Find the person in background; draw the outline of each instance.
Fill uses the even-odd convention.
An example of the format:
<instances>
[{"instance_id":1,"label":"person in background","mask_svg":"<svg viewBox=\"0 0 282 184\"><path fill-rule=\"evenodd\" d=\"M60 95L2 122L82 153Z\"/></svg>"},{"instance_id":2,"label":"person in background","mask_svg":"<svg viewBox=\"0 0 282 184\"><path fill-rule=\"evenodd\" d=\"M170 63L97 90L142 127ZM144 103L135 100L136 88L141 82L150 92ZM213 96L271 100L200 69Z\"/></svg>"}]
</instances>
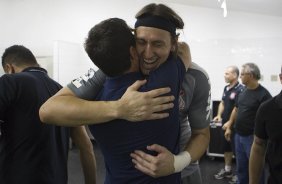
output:
<instances>
[{"instance_id":1,"label":"person in background","mask_svg":"<svg viewBox=\"0 0 282 184\"><path fill-rule=\"evenodd\" d=\"M159 89L145 93L136 92L141 83L129 88L120 100L108 102L86 101L89 100L94 100L96 95L101 88L105 79L105 75L100 71L95 72L91 70L87 75L74 80L53 97L48 100L40 109L40 116L43 121L48 122L52 122L73 123L77 122L92 123L99 123L115 119L123 119L131 121L136 121L160 118L166 117L169 114L155 113L174 106L169 102L173 99L171 96L155 98L166 93L164 89ZM155 4L153 3L146 6L139 13L135 26L135 36L141 72L146 75L157 68L165 61L171 53L170 49L173 44L177 42L178 36L175 29L183 29L184 24L181 18L170 8L162 4ZM181 168L176 168L175 162L175 158L181 158L187 154L191 155L192 162L196 161L203 155L207 148L209 141L209 116L203 116L204 121L194 121L190 122L192 135L189 140L188 113L181 121L181 126L186 129L181 129L182 139L186 142L184 154L174 155L165 148L153 143L147 149L158 152L157 157L152 157L152 155L142 154L141 150L137 150L131 155L135 161L136 168L145 173L153 177L158 177L165 176L182 171L184 167L188 166L190 162L183 163ZM209 102L210 88L207 77L202 75L205 80L205 86L208 86L206 91L204 92L200 109L206 112L204 113L209 115ZM168 38L159 36L158 32L154 32L156 28L161 30L165 30L171 33ZM139 163L144 160L143 156L150 156L155 162L147 162ZM166 39L171 39L173 42L167 43ZM185 91L185 95L191 92ZM190 55L187 51L185 54ZM187 90L187 87L182 88ZM136 113L138 115L133 117Z\"/></svg>"},{"instance_id":2,"label":"person in background","mask_svg":"<svg viewBox=\"0 0 282 184\"><path fill-rule=\"evenodd\" d=\"M38 112L41 105L50 97L60 90L61 86L47 75L47 71L40 67L31 51L25 47L20 45L13 45L5 50L2 57L2 65L6 74L0 77L0 114L1 126L0 149L0 180L2 184L44 184L67 184L68 179L67 170L67 164L69 140L69 133L80 150L81 160L85 177L85 183L92 184L96 182L95 173L96 165L92 145L83 126L71 129L70 133L68 128L44 124L40 121Z\"/></svg>"},{"instance_id":3,"label":"person in background","mask_svg":"<svg viewBox=\"0 0 282 184\"><path fill-rule=\"evenodd\" d=\"M231 178L233 177L232 168L232 162L234 143L234 138L232 135L231 140L232 141L227 141L224 136L225 128L226 130L225 123L228 121L232 111L235 105L235 102L238 98L238 96L243 89L243 85L240 84L238 80L239 76L239 69L235 66L230 66L226 68L224 75L225 82L229 84L224 87L224 89L222 99L219 105L218 109L217 114L213 119L213 121L222 123L222 127L223 131L221 131L221 135L223 142L222 148L224 155L224 157L225 167L222 169L216 174L214 176L216 179Z\"/></svg>"},{"instance_id":4,"label":"person in background","mask_svg":"<svg viewBox=\"0 0 282 184\"><path fill-rule=\"evenodd\" d=\"M243 90L239 95L238 100L235 104L235 106L232 111L229 121L225 123L226 128L225 135L226 139L230 141L232 132L232 126L235 121L235 129L234 127L235 135L235 145L236 165L238 180L238 184L244 184L249 182L249 173L248 171L250 154L251 148L253 141L254 136L255 118L256 113L260 105L265 101L271 98L271 96L267 89L266 89L258 82L261 76L260 71L257 65L253 63L247 63L242 66L241 74L241 78L242 82L245 86ZM261 178L261 183L264 183L264 177Z\"/></svg>"},{"instance_id":5,"label":"person in background","mask_svg":"<svg viewBox=\"0 0 282 184\"><path fill-rule=\"evenodd\" d=\"M268 184L275 184L282 183L282 142L281 144L282 136L282 125L281 121L282 119L282 91L278 95L261 104L257 112L255 122L255 135L251 150L249 169L250 179L249 184L255 184L259 183L259 179L263 172L263 170L265 159L268 164L270 174L268 178ZM279 74L281 85L282 83L282 65L281 67L281 73Z\"/></svg>"}]
</instances>

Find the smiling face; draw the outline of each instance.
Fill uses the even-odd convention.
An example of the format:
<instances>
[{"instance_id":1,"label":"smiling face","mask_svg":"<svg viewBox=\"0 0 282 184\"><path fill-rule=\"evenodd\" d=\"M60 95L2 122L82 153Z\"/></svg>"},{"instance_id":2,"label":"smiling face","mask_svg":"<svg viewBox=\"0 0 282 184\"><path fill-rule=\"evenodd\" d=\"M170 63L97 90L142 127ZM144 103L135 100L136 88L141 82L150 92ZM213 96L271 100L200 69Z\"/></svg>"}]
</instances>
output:
<instances>
[{"instance_id":1,"label":"smiling face","mask_svg":"<svg viewBox=\"0 0 282 184\"><path fill-rule=\"evenodd\" d=\"M152 71L156 69L163 63L166 61L171 51L172 51L176 48L175 47L172 43L172 41L171 36L169 32L158 28L140 26L136 30L136 47L139 59L140 64L140 68L143 74L147 75Z\"/></svg>"}]
</instances>

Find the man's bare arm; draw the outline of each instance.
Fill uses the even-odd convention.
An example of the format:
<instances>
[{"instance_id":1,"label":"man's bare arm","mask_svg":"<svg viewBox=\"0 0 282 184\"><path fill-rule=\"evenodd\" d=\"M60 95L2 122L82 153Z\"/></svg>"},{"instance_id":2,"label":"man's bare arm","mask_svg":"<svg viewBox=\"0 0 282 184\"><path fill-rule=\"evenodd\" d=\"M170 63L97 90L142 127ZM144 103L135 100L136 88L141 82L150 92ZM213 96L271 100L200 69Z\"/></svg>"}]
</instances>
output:
<instances>
[{"instance_id":1,"label":"man's bare arm","mask_svg":"<svg viewBox=\"0 0 282 184\"><path fill-rule=\"evenodd\" d=\"M217 117L216 115L213 119L213 121L222 121L222 117L221 117L224 110L224 103L225 102L221 101L218 107Z\"/></svg>"},{"instance_id":2,"label":"man's bare arm","mask_svg":"<svg viewBox=\"0 0 282 184\"><path fill-rule=\"evenodd\" d=\"M231 139L232 129L233 125L235 122L235 120L237 116L237 111L238 111L237 107L234 107L230 116L229 120L223 125L222 129L225 130L225 134L224 135L227 141L230 141Z\"/></svg>"},{"instance_id":3,"label":"man's bare arm","mask_svg":"<svg viewBox=\"0 0 282 184\"><path fill-rule=\"evenodd\" d=\"M162 88L143 93L136 91L147 81L138 81L129 87L121 99L114 101L89 101L78 98L68 87L65 87L52 97L47 100L41 107L39 113L42 122L59 125L70 126L77 126L85 124L94 124L106 122L115 119L123 119L131 121L137 121L159 119L169 116L169 113L159 113L159 112L173 107L173 103L170 103L174 100L174 96L160 96L166 94L171 90L168 88Z\"/></svg>"},{"instance_id":4,"label":"man's bare arm","mask_svg":"<svg viewBox=\"0 0 282 184\"><path fill-rule=\"evenodd\" d=\"M264 164L265 160L266 148L266 140L261 139L255 136L254 139L251 150L249 168L249 180L250 178L249 184L255 184L259 183L263 169Z\"/></svg>"},{"instance_id":5,"label":"man's bare arm","mask_svg":"<svg viewBox=\"0 0 282 184\"><path fill-rule=\"evenodd\" d=\"M192 134L187 146L186 149L190 154L191 156L191 162L193 162L199 160L202 156L206 150L208 146L210 139L210 129L211 128L207 127L203 129L192 130Z\"/></svg>"},{"instance_id":6,"label":"man's bare arm","mask_svg":"<svg viewBox=\"0 0 282 184\"><path fill-rule=\"evenodd\" d=\"M84 176L85 184L96 184L96 161L92 144L89 138L84 126L79 126L81 127L72 127L70 131L71 137L75 145L79 148L80 154L80 159L83 171Z\"/></svg>"}]
</instances>

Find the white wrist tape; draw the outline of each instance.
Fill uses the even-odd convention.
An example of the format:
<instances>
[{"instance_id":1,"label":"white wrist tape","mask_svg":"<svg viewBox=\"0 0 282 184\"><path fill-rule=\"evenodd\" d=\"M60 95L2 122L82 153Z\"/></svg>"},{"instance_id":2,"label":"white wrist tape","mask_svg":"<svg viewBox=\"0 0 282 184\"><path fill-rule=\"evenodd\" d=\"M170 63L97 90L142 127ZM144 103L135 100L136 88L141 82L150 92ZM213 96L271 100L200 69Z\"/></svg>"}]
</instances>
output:
<instances>
[{"instance_id":1,"label":"white wrist tape","mask_svg":"<svg viewBox=\"0 0 282 184\"><path fill-rule=\"evenodd\" d=\"M191 154L190 156L189 152L185 151L182 152L177 155L174 155L174 167L175 171L174 172L176 173L181 172L184 168L190 164L191 160Z\"/></svg>"}]
</instances>

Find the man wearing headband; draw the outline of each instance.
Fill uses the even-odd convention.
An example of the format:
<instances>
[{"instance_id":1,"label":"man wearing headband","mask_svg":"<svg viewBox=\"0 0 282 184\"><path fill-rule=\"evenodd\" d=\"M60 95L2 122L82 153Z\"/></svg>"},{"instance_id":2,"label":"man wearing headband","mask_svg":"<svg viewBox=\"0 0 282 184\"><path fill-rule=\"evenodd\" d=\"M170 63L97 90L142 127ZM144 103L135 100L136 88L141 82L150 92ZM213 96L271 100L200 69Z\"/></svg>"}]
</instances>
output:
<instances>
[{"instance_id":1,"label":"man wearing headband","mask_svg":"<svg viewBox=\"0 0 282 184\"><path fill-rule=\"evenodd\" d=\"M181 171L186 166L190 164L190 163L185 162L187 155L192 158L192 162L197 161L203 154L208 146L209 138L209 114L210 87L209 80L205 72L194 64L187 71L182 86L181 94L179 99L180 103L180 113L181 129L180 146L181 150L179 155L173 155L160 145L153 145L148 147L149 150L159 152L158 156L153 156L146 154L140 150L136 151L131 155L135 164L137 169L154 177L159 177ZM176 55L177 47L178 34L176 34L176 29L183 29L184 24L181 18L170 8L162 4L149 4L140 10L136 15L137 20L135 26L136 30L135 31L137 50L140 62L140 67L143 73L146 74L153 70L166 60L169 55ZM186 168L182 173L183 183L201 183L200 173L194 171L200 171L198 164L192 163L190 167ZM163 38L158 40L158 35L156 29L170 32L170 38ZM170 39L171 43L167 45L166 39ZM189 176L196 173L195 178ZM166 49L170 47L175 48L174 50ZM180 161L182 164L178 165ZM191 136L189 141L190 134Z\"/></svg>"},{"instance_id":2,"label":"man wearing headband","mask_svg":"<svg viewBox=\"0 0 282 184\"><path fill-rule=\"evenodd\" d=\"M81 99L93 100L103 84L104 78L99 71L97 72L90 70L89 74L72 82L54 97L47 101L48 103L43 106L41 113L41 118L46 122L59 121L69 123L75 123L76 121L93 122L103 122L118 118L132 121L164 117L168 114L149 114L152 112L158 112L166 108L171 107L170 103L166 106L162 103L172 98L164 98L162 99L154 98L158 92L154 92L145 94L136 92L138 87L130 87L125 94L126 98L122 97L117 103L122 104L122 108L118 108L119 112L116 111L116 107L113 103L106 107L103 102L88 102ZM209 92L210 88L208 78L203 73L198 70L194 70L200 80L195 80L188 71L183 84L183 98L181 101L183 111L181 117L182 126L186 128L182 129L181 143L185 147L187 151L181 153L178 157L173 155L166 149L158 145L154 145L147 148L159 152L160 157L154 157L139 151L132 155L136 163L136 168L149 175L156 177L164 176L180 171L191 162L185 162L182 160L189 160L190 155L193 161L198 160L206 150L209 140L209 122L205 120L209 113ZM181 18L175 12L165 5L150 4L145 7L137 14L137 18L135 34L136 38L136 48L138 53L140 65L140 70L147 75L165 62L170 55L176 55L177 51L177 42L178 36L175 29L183 29L184 24ZM195 88L200 93L193 93L189 86L196 82L202 85ZM189 142L189 129L187 115L191 117L192 136ZM155 163L142 162L148 157L152 158ZM160 37L158 32L169 32L166 37ZM198 88L205 85L206 89L201 90ZM156 10L152 15L149 9ZM137 113L138 116L134 117L129 115ZM155 173L149 168L156 168ZM190 95L193 96L193 104L191 101ZM147 99L140 103L142 98ZM188 110L188 104L192 104L190 109L190 106ZM127 92L131 92L131 98ZM92 112L99 112L99 115ZM149 111L144 113L145 109ZM140 109L144 110L139 113ZM132 95L143 96L138 97ZM193 111L189 110L193 108Z\"/></svg>"}]
</instances>

